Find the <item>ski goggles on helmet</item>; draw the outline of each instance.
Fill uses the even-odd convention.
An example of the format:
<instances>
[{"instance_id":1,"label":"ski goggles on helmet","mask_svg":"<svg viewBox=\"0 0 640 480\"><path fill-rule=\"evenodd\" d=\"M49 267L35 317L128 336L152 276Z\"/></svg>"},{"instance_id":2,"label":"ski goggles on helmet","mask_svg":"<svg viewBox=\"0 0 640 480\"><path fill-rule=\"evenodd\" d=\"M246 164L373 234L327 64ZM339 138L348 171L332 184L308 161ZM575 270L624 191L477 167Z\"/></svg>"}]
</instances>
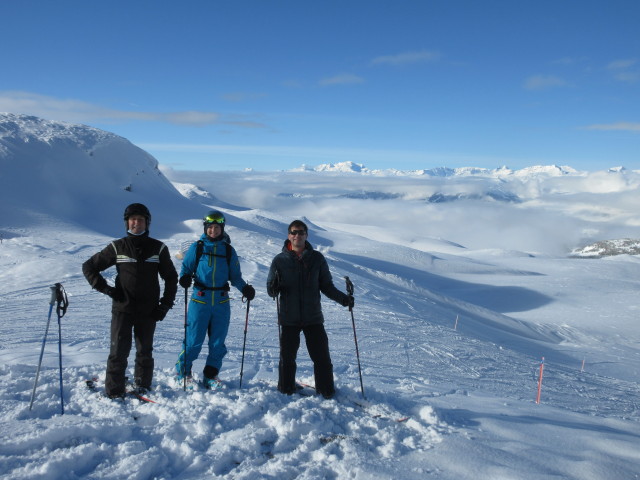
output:
<instances>
[{"instance_id":1,"label":"ski goggles on helmet","mask_svg":"<svg viewBox=\"0 0 640 480\"><path fill-rule=\"evenodd\" d=\"M213 212L209 214L204 218L204 225L208 225L215 224L224 225L225 223L225 218L223 214L219 212Z\"/></svg>"}]
</instances>

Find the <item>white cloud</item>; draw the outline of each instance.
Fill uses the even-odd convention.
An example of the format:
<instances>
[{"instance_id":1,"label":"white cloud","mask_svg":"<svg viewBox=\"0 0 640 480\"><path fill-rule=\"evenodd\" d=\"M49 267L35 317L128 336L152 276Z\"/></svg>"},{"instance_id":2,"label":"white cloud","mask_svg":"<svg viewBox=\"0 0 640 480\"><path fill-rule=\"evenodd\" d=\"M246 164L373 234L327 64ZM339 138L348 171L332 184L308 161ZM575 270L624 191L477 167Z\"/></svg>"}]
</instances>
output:
<instances>
[{"instance_id":1,"label":"white cloud","mask_svg":"<svg viewBox=\"0 0 640 480\"><path fill-rule=\"evenodd\" d=\"M371 62L372 65L385 65L400 66L410 64L430 62L436 61L440 59L441 55L439 52L422 50L424 51L409 52L393 55L380 56L375 58Z\"/></svg>"},{"instance_id":2,"label":"white cloud","mask_svg":"<svg viewBox=\"0 0 640 480\"><path fill-rule=\"evenodd\" d=\"M615 131L623 131L640 132L640 123L624 122L617 122L619 123L607 124L598 124L590 125L584 128L590 130Z\"/></svg>"},{"instance_id":3,"label":"white cloud","mask_svg":"<svg viewBox=\"0 0 640 480\"><path fill-rule=\"evenodd\" d=\"M264 94L258 93L236 92L230 92L222 95L223 100L230 102L236 103L250 101L260 99L267 96Z\"/></svg>"},{"instance_id":4,"label":"white cloud","mask_svg":"<svg viewBox=\"0 0 640 480\"><path fill-rule=\"evenodd\" d=\"M545 176L511 177L500 180L493 177L448 177L341 174L319 174L315 172L208 172L170 171L171 180L187 183L194 183L231 203L251 208L278 212L288 218L307 217L334 226L345 225L351 231L366 231L372 225L386 226L380 219L392 219L393 242L408 245L434 238L444 239L471 249L496 248L554 254L562 254L583 243L585 227L596 229L600 238L615 238L620 230L629 235L633 234L637 217L635 208L640 180L640 174L628 171L619 173L599 172L561 176ZM516 194L522 201L518 203L473 199L431 204L427 199L434 193L475 195L498 189ZM353 197L353 193L398 194L385 200ZM487 225L500 225L500 228L487 228Z\"/></svg>"},{"instance_id":5,"label":"white cloud","mask_svg":"<svg viewBox=\"0 0 640 480\"><path fill-rule=\"evenodd\" d=\"M638 60L636 59L619 59L609 63L607 69L613 72L615 80L628 83L635 83L640 81L640 70L636 69L632 69L637 66Z\"/></svg>"},{"instance_id":6,"label":"white cloud","mask_svg":"<svg viewBox=\"0 0 640 480\"><path fill-rule=\"evenodd\" d=\"M566 66L579 64L587 62L589 58L585 56L581 56L583 57L566 57L560 58L552 62L552 64L559 65L564 65Z\"/></svg>"},{"instance_id":7,"label":"white cloud","mask_svg":"<svg viewBox=\"0 0 640 480\"><path fill-rule=\"evenodd\" d=\"M149 120L158 121L163 121L174 124L193 125L205 125L219 123L221 117L216 113L210 112L188 111L182 112L165 113L153 114L145 114L149 116Z\"/></svg>"},{"instance_id":8,"label":"white cloud","mask_svg":"<svg viewBox=\"0 0 640 480\"><path fill-rule=\"evenodd\" d=\"M637 63L637 59L619 59L621 60L617 60L610 62L607 68L611 70L616 70L625 69L629 68L633 66Z\"/></svg>"},{"instance_id":9,"label":"white cloud","mask_svg":"<svg viewBox=\"0 0 640 480\"><path fill-rule=\"evenodd\" d=\"M48 119L79 123L134 121L161 122L180 125L199 126L218 124L229 124L247 128L266 127L262 124L244 116L223 116L215 112L198 111L156 112L131 111L112 109L75 99L61 99L31 92L19 91L0 91L0 111L32 115Z\"/></svg>"},{"instance_id":10,"label":"white cloud","mask_svg":"<svg viewBox=\"0 0 640 480\"><path fill-rule=\"evenodd\" d=\"M535 75L526 79L524 84L524 88L528 90L540 90L558 87L563 87L568 85L566 81L559 77L552 75Z\"/></svg>"},{"instance_id":11,"label":"white cloud","mask_svg":"<svg viewBox=\"0 0 640 480\"><path fill-rule=\"evenodd\" d=\"M615 78L620 81L628 83L635 83L639 81L640 81L640 71L636 71L634 72L620 72L614 76L616 77Z\"/></svg>"},{"instance_id":12,"label":"white cloud","mask_svg":"<svg viewBox=\"0 0 640 480\"><path fill-rule=\"evenodd\" d=\"M363 78L353 74L340 74L335 76L322 79L319 83L322 86L345 85L352 84L359 84L364 82Z\"/></svg>"}]
</instances>

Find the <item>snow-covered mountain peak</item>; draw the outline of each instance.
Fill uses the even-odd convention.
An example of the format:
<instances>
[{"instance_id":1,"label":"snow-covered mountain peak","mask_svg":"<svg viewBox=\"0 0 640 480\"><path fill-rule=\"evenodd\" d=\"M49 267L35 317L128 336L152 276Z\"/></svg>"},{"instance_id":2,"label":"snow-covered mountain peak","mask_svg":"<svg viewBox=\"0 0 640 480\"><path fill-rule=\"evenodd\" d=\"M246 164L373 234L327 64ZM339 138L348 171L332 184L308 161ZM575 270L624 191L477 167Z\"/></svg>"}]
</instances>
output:
<instances>
[{"instance_id":1,"label":"snow-covered mountain peak","mask_svg":"<svg viewBox=\"0 0 640 480\"><path fill-rule=\"evenodd\" d=\"M474 176L500 179L508 177L523 178L542 176L582 175L582 173L569 166L547 165L538 165L515 170L505 166L492 169L477 167L436 167L429 169L408 170L388 169L370 169L364 165L348 161L334 164L323 164L313 167L305 165L291 171L354 173L381 176L387 175L394 176L424 176L444 178L457 177L469 177Z\"/></svg>"},{"instance_id":2,"label":"snow-covered mountain peak","mask_svg":"<svg viewBox=\"0 0 640 480\"><path fill-rule=\"evenodd\" d=\"M364 166L365 165L355 163L351 161L344 162L340 162L335 164L331 163L327 164L322 164L314 167L302 164L302 166L291 170L291 171L296 172L312 171L321 172L331 172L354 173L369 173L373 172Z\"/></svg>"},{"instance_id":3,"label":"snow-covered mountain peak","mask_svg":"<svg viewBox=\"0 0 640 480\"><path fill-rule=\"evenodd\" d=\"M43 216L65 222L78 223L112 235L121 233L122 211L128 203L143 202L152 210L162 210L161 215L178 224L183 208L191 203L181 195L159 169L155 158L123 137L88 126L47 120L31 116L0 113L0 199L4 208L0 219L4 225L33 225L34 219ZM156 229L165 222L153 225ZM166 202L173 197L176 202ZM170 203L169 210L163 206Z\"/></svg>"},{"instance_id":4,"label":"snow-covered mountain peak","mask_svg":"<svg viewBox=\"0 0 640 480\"><path fill-rule=\"evenodd\" d=\"M37 141L49 143L56 140L65 139L69 139L73 141L90 145L94 145L99 141L109 138L121 138L114 134L85 125L71 124L66 122L47 120L33 116L0 112L0 139L5 139L10 138L22 140L26 142L33 141Z\"/></svg>"}]
</instances>

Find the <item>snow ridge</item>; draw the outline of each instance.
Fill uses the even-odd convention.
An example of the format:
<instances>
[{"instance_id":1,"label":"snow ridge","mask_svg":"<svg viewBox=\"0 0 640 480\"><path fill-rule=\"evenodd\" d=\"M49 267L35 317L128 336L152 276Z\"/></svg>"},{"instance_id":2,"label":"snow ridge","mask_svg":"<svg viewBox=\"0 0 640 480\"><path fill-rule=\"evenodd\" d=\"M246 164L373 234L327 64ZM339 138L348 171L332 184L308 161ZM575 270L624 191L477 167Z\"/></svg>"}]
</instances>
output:
<instances>
[{"instance_id":1,"label":"snow ridge","mask_svg":"<svg viewBox=\"0 0 640 480\"><path fill-rule=\"evenodd\" d=\"M81 224L106 233L113 230L111 221L120 223L124 207L129 203L146 202L151 210L159 213L159 218L168 221L157 222L161 231L168 227L180 230L181 216L194 205L182 196L160 170L156 159L124 138L92 127L45 120L31 116L2 113L0 117L0 200L5 208L2 215L3 223L16 225L37 223L43 214L57 218L61 221ZM168 207L160 208L166 204L165 198L173 198Z\"/></svg>"}]
</instances>

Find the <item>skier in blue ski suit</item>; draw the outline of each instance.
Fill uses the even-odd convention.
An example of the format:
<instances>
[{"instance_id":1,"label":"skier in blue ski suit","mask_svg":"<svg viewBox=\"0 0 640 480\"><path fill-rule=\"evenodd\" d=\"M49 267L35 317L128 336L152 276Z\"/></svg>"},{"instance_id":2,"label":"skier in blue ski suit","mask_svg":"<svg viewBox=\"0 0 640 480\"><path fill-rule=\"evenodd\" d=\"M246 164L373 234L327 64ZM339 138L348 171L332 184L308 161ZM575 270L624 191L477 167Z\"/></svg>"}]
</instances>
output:
<instances>
[{"instance_id":1,"label":"skier in blue ski suit","mask_svg":"<svg viewBox=\"0 0 640 480\"><path fill-rule=\"evenodd\" d=\"M223 359L227 352L225 342L230 322L230 313L229 282L249 300L255 297L255 289L243 280L237 253L229 243L229 237L224 233L225 217L221 212L211 211L203 218L204 232L199 242L193 243L185 253L180 274L180 285L186 289L193 283L194 287L189 304L187 317L186 342L176 364L177 378L181 382L185 376L191 377L192 365L199 355L208 333L208 355L205 363L203 384L207 388L214 388L219 381L218 376ZM201 247L201 255L197 254Z\"/></svg>"}]
</instances>

